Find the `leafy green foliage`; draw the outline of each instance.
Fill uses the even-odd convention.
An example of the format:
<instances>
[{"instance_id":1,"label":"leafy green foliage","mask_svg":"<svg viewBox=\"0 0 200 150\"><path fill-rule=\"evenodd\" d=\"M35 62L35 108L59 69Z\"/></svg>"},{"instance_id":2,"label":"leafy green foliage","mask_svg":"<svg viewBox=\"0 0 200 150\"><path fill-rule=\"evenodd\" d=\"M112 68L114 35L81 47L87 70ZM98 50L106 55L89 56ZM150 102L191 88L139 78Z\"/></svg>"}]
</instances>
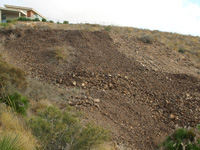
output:
<instances>
[{"instance_id":1,"label":"leafy green foliage","mask_svg":"<svg viewBox=\"0 0 200 150\"><path fill-rule=\"evenodd\" d=\"M1 23L0 26L6 27L10 24L7 23Z\"/></svg>"},{"instance_id":2,"label":"leafy green foliage","mask_svg":"<svg viewBox=\"0 0 200 150\"><path fill-rule=\"evenodd\" d=\"M111 27L110 26L106 26L108 27L104 28L105 31L111 31Z\"/></svg>"},{"instance_id":3,"label":"leafy green foliage","mask_svg":"<svg viewBox=\"0 0 200 150\"><path fill-rule=\"evenodd\" d=\"M29 18L23 17L19 17L18 20L19 21L33 21Z\"/></svg>"},{"instance_id":4,"label":"leafy green foliage","mask_svg":"<svg viewBox=\"0 0 200 150\"><path fill-rule=\"evenodd\" d=\"M47 22L47 20L43 18L42 21L43 22Z\"/></svg>"},{"instance_id":5,"label":"leafy green foliage","mask_svg":"<svg viewBox=\"0 0 200 150\"><path fill-rule=\"evenodd\" d=\"M22 144L20 140L19 136L5 135L1 135L0 138L0 150L21 150L22 148Z\"/></svg>"},{"instance_id":6,"label":"leafy green foliage","mask_svg":"<svg viewBox=\"0 0 200 150\"><path fill-rule=\"evenodd\" d=\"M15 94L10 95L7 97L0 98L0 102L2 102L11 107L18 113L22 115L26 115L26 114L28 107L28 100L24 97L21 95L17 93L13 93Z\"/></svg>"},{"instance_id":7,"label":"leafy green foliage","mask_svg":"<svg viewBox=\"0 0 200 150\"><path fill-rule=\"evenodd\" d=\"M178 52L181 53L185 53L187 51L185 49L179 48Z\"/></svg>"},{"instance_id":8,"label":"leafy green foliage","mask_svg":"<svg viewBox=\"0 0 200 150\"><path fill-rule=\"evenodd\" d=\"M68 110L62 111L55 107L51 106L49 107L48 107L44 110L39 112L37 117L33 117L29 120L29 124L32 130L34 135L39 139L43 148L43 149L52 150L60 150L64 149L77 150L77 149L82 150L87 150L89 149L95 145L102 143L104 141L109 139L109 133L103 129L90 124L85 127L83 127L80 123L78 119L78 114L70 111Z\"/></svg>"},{"instance_id":9,"label":"leafy green foliage","mask_svg":"<svg viewBox=\"0 0 200 150\"><path fill-rule=\"evenodd\" d=\"M31 21L40 21L39 18L36 18Z\"/></svg>"},{"instance_id":10,"label":"leafy green foliage","mask_svg":"<svg viewBox=\"0 0 200 150\"><path fill-rule=\"evenodd\" d=\"M19 21L40 21L38 18L32 19L24 17L20 17L16 20Z\"/></svg>"},{"instance_id":11,"label":"leafy green foliage","mask_svg":"<svg viewBox=\"0 0 200 150\"><path fill-rule=\"evenodd\" d=\"M69 22L67 21L63 21L63 24L69 24Z\"/></svg>"},{"instance_id":12,"label":"leafy green foliage","mask_svg":"<svg viewBox=\"0 0 200 150\"><path fill-rule=\"evenodd\" d=\"M48 22L53 23L55 22L51 20Z\"/></svg>"},{"instance_id":13,"label":"leafy green foliage","mask_svg":"<svg viewBox=\"0 0 200 150\"><path fill-rule=\"evenodd\" d=\"M198 128L189 128L191 129L182 128L178 129L168 137L167 138L165 142L162 145L161 149L164 150L200 150L200 141L199 134L200 136L199 126L196 127Z\"/></svg>"}]
</instances>

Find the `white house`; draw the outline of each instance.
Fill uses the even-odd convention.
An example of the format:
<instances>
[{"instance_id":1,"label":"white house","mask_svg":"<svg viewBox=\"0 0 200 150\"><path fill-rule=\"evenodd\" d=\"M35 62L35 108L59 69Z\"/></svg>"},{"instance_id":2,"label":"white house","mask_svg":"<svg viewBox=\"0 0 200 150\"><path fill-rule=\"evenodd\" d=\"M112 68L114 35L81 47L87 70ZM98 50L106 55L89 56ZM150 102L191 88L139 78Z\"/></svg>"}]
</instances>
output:
<instances>
[{"instance_id":1,"label":"white house","mask_svg":"<svg viewBox=\"0 0 200 150\"><path fill-rule=\"evenodd\" d=\"M38 18L41 22L43 18L44 19L47 19L35 10L33 8L25 7L18 6L8 5L4 5L4 7L0 7L0 23L5 23L7 19L8 20L15 19L20 17L24 17L32 19Z\"/></svg>"}]
</instances>

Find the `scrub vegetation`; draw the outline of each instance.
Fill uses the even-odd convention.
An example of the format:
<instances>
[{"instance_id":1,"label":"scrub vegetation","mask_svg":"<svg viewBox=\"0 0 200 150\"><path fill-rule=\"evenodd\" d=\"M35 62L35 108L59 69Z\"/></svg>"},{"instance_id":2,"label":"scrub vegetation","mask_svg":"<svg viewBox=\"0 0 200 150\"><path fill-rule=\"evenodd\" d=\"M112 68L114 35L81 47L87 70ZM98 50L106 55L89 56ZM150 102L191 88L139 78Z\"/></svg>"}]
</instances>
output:
<instances>
[{"instance_id":1,"label":"scrub vegetation","mask_svg":"<svg viewBox=\"0 0 200 150\"><path fill-rule=\"evenodd\" d=\"M0 117L0 150L34 150L38 149L51 150L61 150L65 149L70 150L88 150L94 148L100 144L110 141L111 137L109 131L92 123L86 124L82 124L80 120L82 116L81 113L67 105L64 101L61 102L64 107L60 108L59 105L48 100L43 100L45 94L37 93L37 97L30 94L30 91L34 93L36 86L31 86L32 83L30 77L28 78L23 71L8 64L0 57ZM34 83L38 85L36 87L47 86L44 84ZM57 100L59 97L57 94ZM47 88L47 90L51 88ZM30 99L26 98L29 97Z\"/></svg>"}]
</instances>

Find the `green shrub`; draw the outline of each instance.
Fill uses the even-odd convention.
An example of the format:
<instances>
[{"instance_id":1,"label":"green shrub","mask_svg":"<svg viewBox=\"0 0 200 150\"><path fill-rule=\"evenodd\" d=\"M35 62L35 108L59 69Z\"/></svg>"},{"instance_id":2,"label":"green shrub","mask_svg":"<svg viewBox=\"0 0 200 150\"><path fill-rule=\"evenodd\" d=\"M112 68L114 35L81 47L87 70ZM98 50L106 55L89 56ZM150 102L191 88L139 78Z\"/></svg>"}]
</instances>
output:
<instances>
[{"instance_id":1,"label":"green shrub","mask_svg":"<svg viewBox=\"0 0 200 150\"><path fill-rule=\"evenodd\" d=\"M6 20L7 23L11 23L13 21L11 20Z\"/></svg>"},{"instance_id":2,"label":"green shrub","mask_svg":"<svg viewBox=\"0 0 200 150\"><path fill-rule=\"evenodd\" d=\"M28 102L27 98L26 98L21 95L17 93L13 93L15 94L10 95L7 97L0 98L0 102L4 103L9 106L13 108L16 112L22 115L26 115L28 107Z\"/></svg>"},{"instance_id":3,"label":"green shrub","mask_svg":"<svg viewBox=\"0 0 200 150\"><path fill-rule=\"evenodd\" d=\"M55 22L51 20L48 22L53 23Z\"/></svg>"},{"instance_id":4,"label":"green shrub","mask_svg":"<svg viewBox=\"0 0 200 150\"><path fill-rule=\"evenodd\" d=\"M64 149L77 150L77 149L82 150L87 150L96 145L101 143L105 140L109 140L109 136L108 132L101 128L90 124L85 127L81 126L81 125L78 119L78 114L72 112L68 110L62 111L56 107L50 106L51 107L47 107L44 111L39 112L37 117L33 117L29 120L29 124L32 130L34 135L39 139L43 148L43 149L52 150L60 150Z\"/></svg>"},{"instance_id":5,"label":"green shrub","mask_svg":"<svg viewBox=\"0 0 200 150\"><path fill-rule=\"evenodd\" d=\"M140 41L144 43L151 44L153 43L154 39L152 36L148 35L142 35L139 39Z\"/></svg>"},{"instance_id":6,"label":"green shrub","mask_svg":"<svg viewBox=\"0 0 200 150\"><path fill-rule=\"evenodd\" d=\"M63 24L69 24L69 22L67 21L63 21Z\"/></svg>"},{"instance_id":7,"label":"green shrub","mask_svg":"<svg viewBox=\"0 0 200 150\"><path fill-rule=\"evenodd\" d=\"M185 49L179 48L178 52L181 53L185 53L187 51Z\"/></svg>"},{"instance_id":8,"label":"green shrub","mask_svg":"<svg viewBox=\"0 0 200 150\"><path fill-rule=\"evenodd\" d=\"M4 27L8 26L10 24L6 23L1 23L0 25Z\"/></svg>"},{"instance_id":9,"label":"green shrub","mask_svg":"<svg viewBox=\"0 0 200 150\"><path fill-rule=\"evenodd\" d=\"M59 20L58 22L57 20L57 24L60 24Z\"/></svg>"},{"instance_id":10,"label":"green shrub","mask_svg":"<svg viewBox=\"0 0 200 150\"><path fill-rule=\"evenodd\" d=\"M197 128L182 128L178 129L173 133L169 136L167 138L163 143L161 147L161 150L200 150L200 133L199 126L195 127Z\"/></svg>"},{"instance_id":11,"label":"green shrub","mask_svg":"<svg viewBox=\"0 0 200 150\"><path fill-rule=\"evenodd\" d=\"M36 18L31 21L40 21L39 18Z\"/></svg>"},{"instance_id":12,"label":"green shrub","mask_svg":"<svg viewBox=\"0 0 200 150\"><path fill-rule=\"evenodd\" d=\"M111 27L110 26L106 26L108 27L104 28L105 31L111 31Z\"/></svg>"},{"instance_id":13,"label":"green shrub","mask_svg":"<svg viewBox=\"0 0 200 150\"><path fill-rule=\"evenodd\" d=\"M19 21L40 21L39 18L32 19L24 17L20 17L16 20Z\"/></svg>"},{"instance_id":14,"label":"green shrub","mask_svg":"<svg viewBox=\"0 0 200 150\"><path fill-rule=\"evenodd\" d=\"M22 144L20 140L19 136L5 135L0 135L0 150L21 150L22 148Z\"/></svg>"},{"instance_id":15,"label":"green shrub","mask_svg":"<svg viewBox=\"0 0 200 150\"><path fill-rule=\"evenodd\" d=\"M0 54L0 98L2 94L2 86L4 87L6 91L9 91L9 86L13 86L18 88L22 88L22 89L26 87L26 79L25 72L17 68L15 68L8 64L4 61L3 60L1 56Z\"/></svg>"},{"instance_id":16,"label":"green shrub","mask_svg":"<svg viewBox=\"0 0 200 150\"><path fill-rule=\"evenodd\" d=\"M47 22L47 20L43 18L42 17L42 22Z\"/></svg>"},{"instance_id":17,"label":"green shrub","mask_svg":"<svg viewBox=\"0 0 200 150\"><path fill-rule=\"evenodd\" d=\"M29 18L24 17L20 17L19 16L18 21L31 21L31 19Z\"/></svg>"},{"instance_id":18,"label":"green shrub","mask_svg":"<svg viewBox=\"0 0 200 150\"><path fill-rule=\"evenodd\" d=\"M100 127L96 126L92 124L88 124L85 128L84 127L82 131L79 136L79 137L75 143L71 148L73 150L78 150L76 149L85 150L90 150L94 145L101 144L103 140L104 141L108 141L109 139L109 135L107 131Z\"/></svg>"}]
</instances>

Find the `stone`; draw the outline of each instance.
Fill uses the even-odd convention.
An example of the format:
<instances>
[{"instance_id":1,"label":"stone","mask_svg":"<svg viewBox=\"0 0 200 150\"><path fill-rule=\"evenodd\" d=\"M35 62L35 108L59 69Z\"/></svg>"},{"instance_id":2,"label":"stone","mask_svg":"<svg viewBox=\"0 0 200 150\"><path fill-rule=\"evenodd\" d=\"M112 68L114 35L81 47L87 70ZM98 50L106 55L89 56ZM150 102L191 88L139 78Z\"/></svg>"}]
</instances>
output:
<instances>
[{"instance_id":1,"label":"stone","mask_svg":"<svg viewBox=\"0 0 200 150\"><path fill-rule=\"evenodd\" d=\"M93 100L95 103L99 103L100 101L100 99L95 99Z\"/></svg>"},{"instance_id":2,"label":"stone","mask_svg":"<svg viewBox=\"0 0 200 150\"><path fill-rule=\"evenodd\" d=\"M100 108L100 106L99 105L95 103L94 106L98 108Z\"/></svg>"},{"instance_id":3,"label":"stone","mask_svg":"<svg viewBox=\"0 0 200 150\"><path fill-rule=\"evenodd\" d=\"M76 86L76 81L73 81L72 85L73 83L73 86Z\"/></svg>"},{"instance_id":4,"label":"stone","mask_svg":"<svg viewBox=\"0 0 200 150\"><path fill-rule=\"evenodd\" d=\"M170 114L169 118L170 116L170 119L175 119L177 117L173 114Z\"/></svg>"}]
</instances>

